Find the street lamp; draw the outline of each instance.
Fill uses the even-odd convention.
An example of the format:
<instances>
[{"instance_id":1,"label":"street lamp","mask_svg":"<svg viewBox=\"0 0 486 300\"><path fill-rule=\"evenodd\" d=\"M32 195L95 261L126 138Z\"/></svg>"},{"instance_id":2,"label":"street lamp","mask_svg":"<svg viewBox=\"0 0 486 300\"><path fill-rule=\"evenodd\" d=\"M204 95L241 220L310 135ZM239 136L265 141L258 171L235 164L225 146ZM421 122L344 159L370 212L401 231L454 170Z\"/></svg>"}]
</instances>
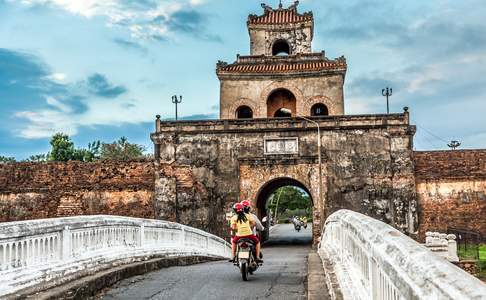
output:
<instances>
[{"instance_id":1,"label":"street lamp","mask_svg":"<svg viewBox=\"0 0 486 300\"><path fill-rule=\"evenodd\" d=\"M322 165L321 144L321 135L319 123L315 121L303 116L295 115L295 118L299 118L311 123L313 123L317 127L318 149L318 161L319 179L319 183L318 187L319 191L319 198L320 204L324 205L323 199L322 178ZM286 108L282 108L281 111L285 113L291 114L292 112L291 110Z\"/></svg>"},{"instance_id":2,"label":"street lamp","mask_svg":"<svg viewBox=\"0 0 486 300\"><path fill-rule=\"evenodd\" d=\"M172 103L175 104L175 119L177 122L178 118L178 104L182 103L182 96L179 96L179 98L175 95L173 96L172 97Z\"/></svg>"},{"instance_id":3,"label":"street lamp","mask_svg":"<svg viewBox=\"0 0 486 300\"><path fill-rule=\"evenodd\" d=\"M460 145L461 147L461 143L458 141L454 140L450 142L447 146L453 150L456 150Z\"/></svg>"},{"instance_id":4,"label":"street lamp","mask_svg":"<svg viewBox=\"0 0 486 300\"><path fill-rule=\"evenodd\" d=\"M386 96L387 106L387 113L388 115L390 110L389 107L389 96L390 98L393 94L393 90L391 88L387 87L385 87L387 88L382 90L382 94L385 98Z\"/></svg>"}]
</instances>

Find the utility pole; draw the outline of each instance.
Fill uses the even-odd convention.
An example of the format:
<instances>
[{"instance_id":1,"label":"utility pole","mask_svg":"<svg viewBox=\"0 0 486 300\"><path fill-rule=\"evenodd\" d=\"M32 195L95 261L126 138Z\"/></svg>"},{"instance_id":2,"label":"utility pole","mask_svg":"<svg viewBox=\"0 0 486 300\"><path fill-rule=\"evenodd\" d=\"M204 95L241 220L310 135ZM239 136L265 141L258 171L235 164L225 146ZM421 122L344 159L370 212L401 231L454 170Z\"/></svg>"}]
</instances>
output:
<instances>
[{"instance_id":1,"label":"utility pole","mask_svg":"<svg viewBox=\"0 0 486 300\"><path fill-rule=\"evenodd\" d=\"M392 88L385 87L387 88L382 90L382 94L385 98L386 96L387 108L387 114L389 114L389 96L390 98L393 94L393 92Z\"/></svg>"},{"instance_id":2,"label":"utility pole","mask_svg":"<svg viewBox=\"0 0 486 300\"><path fill-rule=\"evenodd\" d=\"M274 217L275 218L275 222L279 223L278 222L278 217L277 219L278 210L278 206L280 198L282 192L282 188L280 188L279 191L278 195L277 200Z\"/></svg>"},{"instance_id":3,"label":"utility pole","mask_svg":"<svg viewBox=\"0 0 486 300\"><path fill-rule=\"evenodd\" d=\"M179 96L179 98L175 95L173 96L172 97L172 103L176 104L175 105L175 119L177 122L178 118L178 104L182 103L182 96Z\"/></svg>"},{"instance_id":4,"label":"utility pole","mask_svg":"<svg viewBox=\"0 0 486 300\"><path fill-rule=\"evenodd\" d=\"M461 147L461 143L458 141L454 140L452 141L448 144L446 145L449 147L453 150L456 150L460 145Z\"/></svg>"}]
</instances>

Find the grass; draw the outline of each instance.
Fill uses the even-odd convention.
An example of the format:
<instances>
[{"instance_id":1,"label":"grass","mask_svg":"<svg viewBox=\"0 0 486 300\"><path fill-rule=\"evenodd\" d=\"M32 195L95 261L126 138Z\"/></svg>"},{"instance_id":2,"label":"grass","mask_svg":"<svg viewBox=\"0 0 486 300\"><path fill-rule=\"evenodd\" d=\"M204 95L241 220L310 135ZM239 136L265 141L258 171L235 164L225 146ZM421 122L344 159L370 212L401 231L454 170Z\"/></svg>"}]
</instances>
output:
<instances>
[{"instance_id":1,"label":"grass","mask_svg":"<svg viewBox=\"0 0 486 300\"><path fill-rule=\"evenodd\" d=\"M480 270L478 276L481 280L486 281L486 244L482 244L478 246L479 248L479 255L478 266ZM458 250L458 255L462 260L475 259L476 259L478 253L475 248L469 248L466 250L462 247L461 246Z\"/></svg>"}]
</instances>

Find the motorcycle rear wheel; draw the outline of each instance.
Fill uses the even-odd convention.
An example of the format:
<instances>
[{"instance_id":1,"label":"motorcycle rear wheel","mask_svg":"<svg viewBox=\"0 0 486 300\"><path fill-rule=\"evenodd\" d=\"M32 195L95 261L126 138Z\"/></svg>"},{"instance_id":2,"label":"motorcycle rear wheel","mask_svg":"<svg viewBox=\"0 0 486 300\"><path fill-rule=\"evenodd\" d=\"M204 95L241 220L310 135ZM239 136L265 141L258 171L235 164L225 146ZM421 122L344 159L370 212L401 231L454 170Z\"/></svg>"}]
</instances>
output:
<instances>
[{"instance_id":1,"label":"motorcycle rear wheel","mask_svg":"<svg viewBox=\"0 0 486 300\"><path fill-rule=\"evenodd\" d=\"M248 266L246 262L242 262L241 264L240 262L240 269L243 281L248 281Z\"/></svg>"}]
</instances>

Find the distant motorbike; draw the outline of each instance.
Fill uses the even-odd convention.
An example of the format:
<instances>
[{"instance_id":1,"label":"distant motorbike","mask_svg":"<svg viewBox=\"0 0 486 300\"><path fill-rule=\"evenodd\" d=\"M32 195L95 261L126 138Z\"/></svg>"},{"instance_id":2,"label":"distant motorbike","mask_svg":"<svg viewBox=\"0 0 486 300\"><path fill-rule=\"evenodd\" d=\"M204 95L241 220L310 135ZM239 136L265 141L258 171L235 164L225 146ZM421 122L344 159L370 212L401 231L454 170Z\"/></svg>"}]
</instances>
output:
<instances>
[{"instance_id":1,"label":"distant motorbike","mask_svg":"<svg viewBox=\"0 0 486 300\"><path fill-rule=\"evenodd\" d=\"M243 238L238 241L237 246L237 251L236 260L234 264L239 267L242 277L243 281L248 281L248 274L252 275L258 269L259 265L257 262L255 257L256 253L255 248L256 250L256 245L251 239L247 239Z\"/></svg>"},{"instance_id":2,"label":"distant motorbike","mask_svg":"<svg viewBox=\"0 0 486 300\"><path fill-rule=\"evenodd\" d=\"M290 220L294 226L294 229L298 232L300 232L302 226L302 222L296 218L294 217L295 218L290 218Z\"/></svg>"}]
</instances>

